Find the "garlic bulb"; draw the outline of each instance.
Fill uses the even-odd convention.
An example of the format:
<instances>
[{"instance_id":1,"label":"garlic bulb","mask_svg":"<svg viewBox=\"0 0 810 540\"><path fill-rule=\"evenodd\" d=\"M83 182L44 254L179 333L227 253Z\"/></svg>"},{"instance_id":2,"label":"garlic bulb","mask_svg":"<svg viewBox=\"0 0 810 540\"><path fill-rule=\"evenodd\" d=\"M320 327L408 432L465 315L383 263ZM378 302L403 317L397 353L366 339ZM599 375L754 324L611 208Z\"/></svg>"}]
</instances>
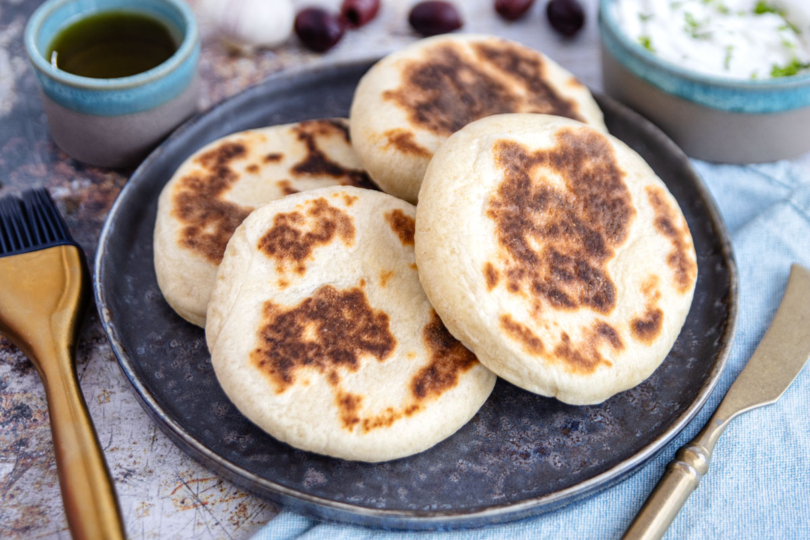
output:
<instances>
[{"instance_id":1,"label":"garlic bulb","mask_svg":"<svg viewBox=\"0 0 810 540\"><path fill-rule=\"evenodd\" d=\"M287 40L292 32L294 17L294 10L291 0L203 0L200 6L203 16L211 22L224 40L240 49L248 49L278 46Z\"/></svg>"}]
</instances>

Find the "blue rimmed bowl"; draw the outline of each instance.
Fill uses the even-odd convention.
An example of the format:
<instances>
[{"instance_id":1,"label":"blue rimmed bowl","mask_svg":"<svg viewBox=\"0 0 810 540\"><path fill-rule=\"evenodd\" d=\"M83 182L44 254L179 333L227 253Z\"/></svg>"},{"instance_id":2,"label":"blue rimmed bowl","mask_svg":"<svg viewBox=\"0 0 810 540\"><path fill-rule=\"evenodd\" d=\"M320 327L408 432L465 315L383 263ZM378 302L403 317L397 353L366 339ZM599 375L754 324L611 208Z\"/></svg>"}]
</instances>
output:
<instances>
[{"instance_id":1,"label":"blue rimmed bowl","mask_svg":"<svg viewBox=\"0 0 810 540\"><path fill-rule=\"evenodd\" d=\"M51 133L56 143L71 157L89 164L108 167L126 167L135 165L143 159L150 150L176 127L196 111L198 94L197 67L200 49L197 24L192 11L183 0L48 0L39 7L29 20L25 34L26 49L39 84L43 103ZM51 65L46 57L49 46L58 33L81 18L108 11L145 14L161 21L169 30L178 45L177 51L166 61L152 69L133 76L110 79L100 79L78 76L61 70Z\"/></svg>"},{"instance_id":2,"label":"blue rimmed bowl","mask_svg":"<svg viewBox=\"0 0 810 540\"><path fill-rule=\"evenodd\" d=\"M615 18L613 7L615 0L600 0L599 20L602 48L603 86L607 94L641 113L665 131L689 156L710 161L729 163L762 162L794 157L810 151L810 73L776 79L744 80L716 77L696 72L664 60L647 50L623 32Z\"/></svg>"}]
</instances>

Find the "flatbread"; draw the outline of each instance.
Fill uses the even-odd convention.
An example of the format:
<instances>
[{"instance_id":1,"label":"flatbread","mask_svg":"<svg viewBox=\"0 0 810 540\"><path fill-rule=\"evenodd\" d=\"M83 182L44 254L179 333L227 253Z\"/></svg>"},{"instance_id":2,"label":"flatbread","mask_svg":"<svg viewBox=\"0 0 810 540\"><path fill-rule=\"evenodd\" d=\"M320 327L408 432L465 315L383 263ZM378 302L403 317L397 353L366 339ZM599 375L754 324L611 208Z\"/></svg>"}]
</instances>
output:
<instances>
[{"instance_id":1,"label":"flatbread","mask_svg":"<svg viewBox=\"0 0 810 540\"><path fill-rule=\"evenodd\" d=\"M158 283L167 301L176 312L193 324L204 327L206 310L218 267L233 231L254 208L290 194L317 188L338 185L374 186L363 171L350 143L347 121L343 119L326 119L276 126L233 134L213 142L199 150L184 162L164 188L160 196L154 235L154 260Z\"/></svg>"},{"instance_id":2,"label":"flatbread","mask_svg":"<svg viewBox=\"0 0 810 540\"><path fill-rule=\"evenodd\" d=\"M696 257L689 228L675 199L643 159L619 140L573 120L544 115L515 114L490 117L470 124L448 139L430 162L420 193L415 236L419 275L427 295L451 333L475 353L490 370L521 388L575 405L598 403L645 380L666 357L681 329L691 305L697 274Z\"/></svg>"},{"instance_id":3,"label":"flatbread","mask_svg":"<svg viewBox=\"0 0 810 540\"><path fill-rule=\"evenodd\" d=\"M472 121L494 114L524 112L552 114L580 120L606 131L601 112L588 89L571 74L541 53L514 42L491 36L458 34L439 36L419 41L386 57L373 66L360 82L355 93L350 115L352 141L363 165L382 190L415 204L423 175L432 155L451 134Z\"/></svg>"},{"instance_id":4,"label":"flatbread","mask_svg":"<svg viewBox=\"0 0 810 540\"><path fill-rule=\"evenodd\" d=\"M472 417L489 396L496 378L447 332L425 296L418 279L413 250L414 208L410 204L379 192L348 187L334 187L310 191L274 201L252 213L236 231L227 248L208 309L206 335L216 375L225 393L246 417L274 437L297 448L344 459L374 462L394 459L421 452L454 433Z\"/></svg>"}]
</instances>

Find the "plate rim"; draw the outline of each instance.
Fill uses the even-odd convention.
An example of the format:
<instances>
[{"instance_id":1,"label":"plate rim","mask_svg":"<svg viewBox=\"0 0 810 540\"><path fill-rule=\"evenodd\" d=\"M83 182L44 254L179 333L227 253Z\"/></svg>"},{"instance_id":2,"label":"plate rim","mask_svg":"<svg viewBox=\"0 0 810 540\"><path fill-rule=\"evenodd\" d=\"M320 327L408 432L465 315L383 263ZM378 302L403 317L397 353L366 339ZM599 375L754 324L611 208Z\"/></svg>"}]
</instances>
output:
<instances>
[{"instance_id":1,"label":"plate rim","mask_svg":"<svg viewBox=\"0 0 810 540\"><path fill-rule=\"evenodd\" d=\"M93 290L99 318L118 364L147 414L180 449L203 465L262 498L302 514L322 520L394 530L438 530L461 529L511 522L555 510L595 494L625 480L665 448L694 418L704 406L721 378L734 342L738 320L738 270L729 233L714 199L702 179L683 152L660 128L628 107L599 92L591 92L595 97L615 107L625 115L655 132L674 155L685 158L696 180L697 194L705 203L705 210L717 234L729 275L729 321L721 337L724 341L715 364L692 403L665 431L631 456L608 469L584 481L554 492L520 501L470 510L396 510L372 508L336 501L282 485L245 469L210 450L161 408L151 392L137 376L133 368L135 364L118 338L114 317L107 304L107 292L103 285L108 241L114 227L115 216L145 170L176 140L192 129L200 121L239 100L247 100L255 94L260 94L265 86L279 81L321 76L349 68L370 67L379 58L352 60L294 68L277 72L200 112L184 123L151 152L132 174L110 208L99 237L93 271Z\"/></svg>"}]
</instances>

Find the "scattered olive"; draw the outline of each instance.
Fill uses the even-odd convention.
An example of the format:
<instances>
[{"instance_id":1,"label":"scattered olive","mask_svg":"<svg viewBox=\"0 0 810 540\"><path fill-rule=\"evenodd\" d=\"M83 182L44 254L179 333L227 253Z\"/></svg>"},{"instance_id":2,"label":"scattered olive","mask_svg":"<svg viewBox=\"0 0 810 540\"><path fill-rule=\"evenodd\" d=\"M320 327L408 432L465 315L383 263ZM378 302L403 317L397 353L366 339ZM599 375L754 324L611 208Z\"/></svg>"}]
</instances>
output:
<instances>
[{"instance_id":1,"label":"scattered olive","mask_svg":"<svg viewBox=\"0 0 810 540\"><path fill-rule=\"evenodd\" d=\"M350 28L358 28L366 24L376 17L380 7L380 0L344 0L341 9L341 15L346 21Z\"/></svg>"},{"instance_id":2,"label":"scattered olive","mask_svg":"<svg viewBox=\"0 0 810 540\"><path fill-rule=\"evenodd\" d=\"M510 21L516 20L524 16L529 9L533 4L535 0L495 0L495 11L503 18Z\"/></svg>"},{"instance_id":3,"label":"scattered olive","mask_svg":"<svg viewBox=\"0 0 810 540\"><path fill-rule=\"evenodd\" d=\"M345 24L338 16L323 9L311 7L300 10L295 19L294 29L299 38L305 46L317 52L325 52L338 43L345 33Z\"/></svg>"},{"instance_id":4,"label":"scattered olive","mask_svg":"<svg viewBox=\"0 0 810 540\"><path fill-rule=\"evenodd\" d=\"M581 29L584 24L585 15L582 7L577 0L551 0L547 6L547 16L552 27L558 32L566 36L573 36Z\"/></svg>"},{"instance_id":5,"label":"scattered olive","mask_svg":"<svg viewBox=\"0 0 810 540\"><path fill-rule=\"evenodd\" d=\"M415 31L424 36L431 36L451 32L462 27L463 23L457 10L452 3L444 1L436 1L432 0L418 3L412 9L409 16L409 22Z\"/></svg>"}]
</instances>

